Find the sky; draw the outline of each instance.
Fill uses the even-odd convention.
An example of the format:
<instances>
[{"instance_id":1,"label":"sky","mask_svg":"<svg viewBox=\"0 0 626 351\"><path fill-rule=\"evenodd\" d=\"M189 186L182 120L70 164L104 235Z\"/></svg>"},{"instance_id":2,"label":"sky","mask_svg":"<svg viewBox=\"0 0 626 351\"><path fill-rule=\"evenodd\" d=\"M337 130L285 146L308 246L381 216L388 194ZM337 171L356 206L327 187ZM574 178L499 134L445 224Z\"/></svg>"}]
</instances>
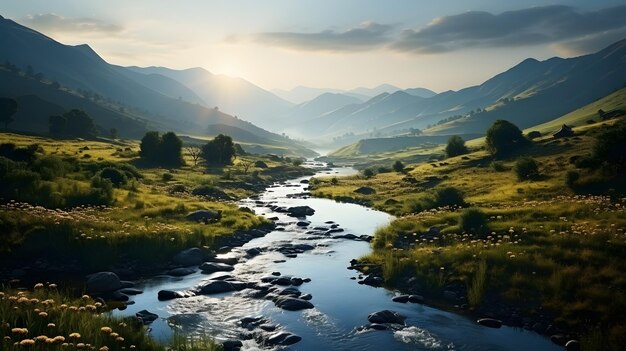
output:
<instances>
[{"instance_id":1,"label":"sky","mask_svg":"<svg viewBox=\"0 0 626 351\"><path fill-rule=\"evenodd\" d=\"M285 0L245 1L241 0L205 1L109 0L103 1L65 0L0 0L0 15L37 30L65 44L88 44L108 62L121 65L162 66L179 69L201 66L213 73L241 77L267 89L289 89L299 86L340 89L348 89L361 86L372 87L385 83L404 88L425 87L438 92L459 89L480 83L530 57L542 60L555 56L572 57L596 51L626 36L626 1L604 0L541 1L537 0L378 0L313 0L307 1Z\"/></svg>"}]
</instances>

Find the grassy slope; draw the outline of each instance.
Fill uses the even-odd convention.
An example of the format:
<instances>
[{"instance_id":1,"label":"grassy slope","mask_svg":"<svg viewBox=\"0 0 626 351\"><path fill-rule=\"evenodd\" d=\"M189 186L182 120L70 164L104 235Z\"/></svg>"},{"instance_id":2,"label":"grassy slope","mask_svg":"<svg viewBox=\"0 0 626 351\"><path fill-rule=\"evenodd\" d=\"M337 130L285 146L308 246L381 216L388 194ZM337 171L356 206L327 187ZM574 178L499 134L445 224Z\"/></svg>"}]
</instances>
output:
<instances>
[{"instance_id":1,"label":"grassy slope","mask_svg":"<svg viewBox=\"0 0 626 351\"><path fill-rule=\"evenodd\" d=\"M232 199L238 199L252 194L259 189L246 185L252 183L261 184L285 177L294 177L308 171L280 160L275 161L259 156L248 156L236 159L233 166L207 169L202 166L192 166L192 160L187 156L187 165L179 169L140 168L143 178L115 191L115 203L105 209L97 208L78 208L60 212L26 205L13 205L3 206L1 220L14 230L2 246L18 255L49 255L53 260L57 255L38 244L38 237L33 235L33 228L44 226L50 230L37 233L43 238L53 239L52 246L73 259L83 269L90 271L108 269L129 260L139 260L147 264L168 261L176 251L189 246L205 246L209 248L218 237L231 235L235 230L246 230L266 224L267 220L242 210L232 201L219 201L192 195L191 190L201 185L207 185L222 191ZM35 143L41 146L47 155L75 157L83 163L107 161L133 163L137 160L138 143L130 140L127 146L95 141L58 140L4 133L0 133L0 143L10 142L23 146ZM188 212L199 209L222 210L223 218L216 223L204 224L186 221L184 217ZM70 174L55 182L68 182L80 187L89 187L89 180L81 180L81 174ZM263 160L268 166L267 170L251 167L245 175L243 170L245 163ZM173 175L173 179L166 181L162 178L165 173ZM121 255L111 255L109 250L120 250ZM252 171L259 171L259 179L251 176Z\"/></svg>"},{"instance_id":2,"label":"grassy slope","mask_svg":"<svg viewBox=\"0 0 626 351\"><path fill-rule=\"evenodd\" d=\"M568 329L589 332L591 327L601 323L603 336L619 344L626 335L626 327L621 316L626 312L626 282L622 273L626 268L626 207L624 202L613 202L605 197L579 196L565 185L565 172L576 169L568 162L570 157L589 154L597 131L620 121L610 120L605 127L598 123L575 128L577 137L559 140L540 138L524 153L533 156L539 163L542 176L538 181L518 181L512 170L515 158L502 161L505 171L496 172L490 165L492 158L484 151L478 150L462 157L455 157L442 161L412 165L408 174L382 172L369 179L357 176L336 179L321 178L313 182L313 195L367 204L401 217L376 233L373 252L362 260L381 265L386 285L437 297L450 283L459 282L466 288L468 300L477 313L492 311L489 306L510 305L518 313L531 316L550 315L557 325ZM446 208L416 213L423 204L434 197L434 191L449 186L456 187L464 193L466 202L485 211L489 219L489 229L495 233L487 239L459 230L459 210ZM431 241L422 236L432 225L440 228L443 234ZM377 191L372 195L361 195L353 192L360 186L370 186ZM406 284L408 276L417 276L422 284L420 289ZM478 273L481 266L485 267L485 273ZM415 178L412 183L404 178Z\"/></svg>"}]
</instances>

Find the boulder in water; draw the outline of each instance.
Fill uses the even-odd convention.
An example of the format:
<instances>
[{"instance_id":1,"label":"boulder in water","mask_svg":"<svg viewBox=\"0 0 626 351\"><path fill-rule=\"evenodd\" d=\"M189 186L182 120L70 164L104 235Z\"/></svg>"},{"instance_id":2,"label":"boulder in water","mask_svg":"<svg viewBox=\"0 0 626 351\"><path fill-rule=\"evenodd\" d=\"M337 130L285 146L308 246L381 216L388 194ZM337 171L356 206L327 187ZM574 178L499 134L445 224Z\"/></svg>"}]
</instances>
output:
<instances>
[{"instance_id":1,"label":"boulder in water","mask_svg":"<svg viewBox=\"0 0 626 351\"><path fill-rule=\"evenodd\" d=\"M375 312L368 315L368 320L370 323L383 324L404 324L405 317L396 312L388 310L384 310Z\"/></svg>"},{"instance_id":2,"label":"boulder in water","mask_svg":"<svg viewBox=\"0 0 626 351\"><path fill-rule=\"evenodd\" d=\"M95 294L100 294L109 293L117 290L122 288L121 282L119 278L115 273L111 272L98 272L88 276L86 284L87 292Z\"/></svg>"},{"instance_id":3,"label":"boulder in water","mask_svg":"<svg viewBox=\"0 0 626 351\"><path fill-rule=\"evenodd\" d=\"M173 259L175 263L183 266L187 266L198 265L202 263L205 257L204 252L200 248L194 247L195 248L190 248L182 251L177 254Z\"/></svg>"}]
</instances>

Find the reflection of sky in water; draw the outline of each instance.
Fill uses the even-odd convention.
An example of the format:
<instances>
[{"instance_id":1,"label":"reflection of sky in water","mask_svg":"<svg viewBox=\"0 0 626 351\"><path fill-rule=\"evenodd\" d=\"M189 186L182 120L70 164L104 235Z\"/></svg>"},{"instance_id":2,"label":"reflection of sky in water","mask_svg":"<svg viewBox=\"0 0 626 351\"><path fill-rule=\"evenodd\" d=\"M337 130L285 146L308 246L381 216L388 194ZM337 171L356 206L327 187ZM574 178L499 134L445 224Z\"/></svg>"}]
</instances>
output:
<instances>
[{"instance_id":1,"label":"reflection of sky in water","mask_svg":"<svg viewBox=\"0 0 626 351\"><path fill-rule=\"evenodd\" d=\"M297 219L274 213L265 207L255 207L254 200L242 201L242 205L256 209L257 213L280 217L278 222L286 223L286 230L273 232L262 238L253 240L240 249L233 250L228 256L242 256L245 249L253 247L270 248L282 243L307 243L317 247L293 259L285 258L281 253L269 251L236 265L235 271L229 273L244 281L254 281L275 271L313 280L298 287L302 292L312 294L315 309L296 312L285 311L277 308L268 300L247 298L244 293L231 293L159 302L156 297L158 291L163 289L180 290L188 289L211 277L225 274L221 271L210 276L198 273L182 278L158 277L138 283L145 293L131 298L135 303L117 314L129 315L143 309L157 313L161 318L151 325L153 336L165 341L171 334L171 325L187 333L210 335L219 339L236 338L242 330L237 325L238 320L247 316L263 316L281 329L302 336L303 340L289 348L295 350L541 350L561 350L547 339L531 332L507 327L496 329L485 328L462 316L416 304L400 304L390 301L392 293L384 289L360 285L350 279L359 273L346 269L351 259L369 253L368 243L320 237L316 240L308 240L307 230L294 226ZM306 191L307 184L300 184L299 179L289 183L297 186L284 186L272 187L260 197L261 201L287 207L291 206L308 205L316 210L315 214L306 218L315 226L327 226L326 221L334 221L346 230L343 234L373 234L376 228L385 225L391 219L390 215L353 204L343 204L325 199L286 198L287 195ZM358 327L367 323L367 314L383 309L391 309L406 316L409 327L399 331L374 331L356 332ZM251 350L258 346L251 340L244 342L244 349ZM355 173L350 169L341 169L337 175ZM283 264L273 261L287 259Z\"/></svg>"}]
</instances>

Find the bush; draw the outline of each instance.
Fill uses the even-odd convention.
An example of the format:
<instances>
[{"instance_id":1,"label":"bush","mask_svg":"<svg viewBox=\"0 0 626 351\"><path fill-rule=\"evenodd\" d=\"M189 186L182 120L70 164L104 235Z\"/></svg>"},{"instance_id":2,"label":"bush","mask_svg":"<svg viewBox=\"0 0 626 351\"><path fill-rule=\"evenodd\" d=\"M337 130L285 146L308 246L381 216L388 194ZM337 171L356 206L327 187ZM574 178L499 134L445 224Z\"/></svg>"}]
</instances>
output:
<instances>
[{"instance_id":1,"label":"bush","mask_svg":"<svg viewBox=\"0 0 626 351\"><path fill-rule=\"evenodd\" d=\"M127 183L127 179L124 173L116 168L108 167L103 169L99 172L99 176L103 179L108 179L115 187L119 187Z\"/></svg>"},{"instance_id":2,"label":"bush","mask_svg":"<svg viewBox=\"0 0 626 351\"><path fill-rule=\"evenodd\" d=\"M385 173L389 173L393 170L392 169L387 167L381 166L382 167L378 167L377 172L380 174Z\"/></svg>"},{"instance_id":3,"label":"bush","mask_svg":"<svg viewBox=\"0 0 626 351\"><path fill-rule=\"evenodd\" d=\"M439 207L448 206L461 206L465 205L463 194L459 189L452 187L447 187L442 189L437 190L435 194L435 205Z\"/></svg>"},{"instance_id":4,"label":"bush","mask_svg":"<svg viewBox=\"0 0 626 351\"><path fill-rule=\"evenodd\" d=\"M507 171L507 169L504 164L503 162L497 161L493 161L490 165L492 169L493 169L497 172L502 172Z\"/></svg>"},{"instance_id":5,"label":"bush","mask_svg":"<svg viewBox=\"0 0 626 351\"><path fill-rule=\"evenodd\" d=\"M397 162L396 160L392 166L393 170L399 173L403 173L405 168L402 162L398 160Z\"/></svg>"},{"instance_id":6,"label":"bush","mask_svg":"<svg viewBox=\"0 0 626 351\"><path fill-rule=\"evenodd\" d=\"M498 120L487 130L486 139L486 146L488 151L495 157L503 157L509 155L514 152L527 145L528 141L522 134L521 130L513 124L504 120Z\"/></svg>"},{"instance_id":7,"label":"bush","mask_svg":"<svg viewBox=\"0 0 626 351\"><path fill-rule=\"evenodd\" d=\"M65 174L73 168L71 164L65 162L60 158L56 156L44 156L34 161L31 167L32 170L40 174L41 178L44 180L52 180L55 178L64 176Z\"/></svg>"},{"instance_id":8,"label":"bush","mask_svg":"<svg viewBox=\"0 0 626 351\"><path fill-rule=\"evenodd\" d=\"M174 179L174 175L168 172L169 173L165 173L162 175L162 179L165 183L166 182L170 181Z\"/></svg>"},{"instance_id":9,"label":"bush","mask_svg":"<svg viewBox=\"0 0 626 351\"><path fill-rule=\"evenodd\" d=\"M514 170L519 180L523 181L524 180L529 180L536 179L539 175L538 164L533 158L529 157L522 157L517 160L515 165Z\"/></svg>"},{"instance_id":10,"label":"bush","mask_svg":"<svg viewBox=\"0 0 626 351\"><path fill-rule=\"evenodd\" d=\"M460 216L460 228L464 231L469 233L482 234L486 233L488 230L487 221L487 217L485 213L481 210L477 208L470 208L463 211Z\"/></svg>"},{"instance_id":11,"label":"bush","mask_svg":"<svg viewBox=\"0 0 626 351\"><path fill-rule=\"evenodd\" d=\"M604 163L604 166L619 174L626 170L626 124L619 125L604 132L597 136L593 149L593 157L600 162Z\"/></svg>"},{"instance_id":12,"label":"bush","mask_svg":"<svg viewBox=\"0 0 626 351\"><path fill-rule=\"evenodd\" d=\"M374 176L374 171L372 169L368 168L367 168L362 171L362 175L367 178Z\"/></svg>"},{"instance_id":13,"label":"bush","mask_svg":"<svg viewBox=\"0 0 626 351\"><path fill-rule=\"evenodd\" d=\"M301 166L303 162L304 161L300 159L297 159L293 160L292 164L295 166Z\"/></svg>"},{"instance_id":14,"label":"bush","mask_svg":"<svg viewBox=\"0 0 626 351\"><path fill-rule=\"evenodd\" d=\"M571 188L572 187L575 185L576 181L578 181L580 178L580 174L576 171L571 170L566 173L566 185Z\"/></svg>"},{"instance_id":15,"label":"bush","mask_svg":"<svg viewBox=\"0 0 626 351\"><path fill-rule=\"evenodd\" d=\"M541 133L538 131L532 131L528 133L527 136L528 139L531 140L541 137Z\"/></svg>"},{"instance_id":16,"label":"bush","mask_svg":"<svg viewBox=\"0 0 626 351\"><path fill-rule=\"evenodd\" d=\"M594 158L589 155L585 155L587 156L580 156L574 159L573 158L573 163L577 169L578 168L591 169L599 167L600 163L597 159Z\"/></svg>"},{"instance_id":17,"label":"bush","mask_svg":"<svg viewBox=\"0 0 626 351\"><path fill-rule=\"evenodd\" d=\"M220 134L202 147L201 156L206 162L209 165L216 165L223 166L232 164L233 157L236 155L236 150L231 137L221 134Z\"/></svg>"},{"instance_id":18,"label":"bush","mask_svg":"<svg viewBox=\"0 0 626 351\"><path fill-rule=\"evenodd\" d=\"M463 139L459 135L454 135L449 138L447 145L445 150L447 157L452 157L461 155L466 154L468 150Z\"/></svg>"},{"instance_id":19,"label":"bush","mask_svg":"<svg viewBox=\"0 0 626 351\"><path fill-rule=\"evenodd\" d=\"M151 164L168 167L181 167L184 163L182 152L182 142L176 134L172 132L168 132L160 136L158 131L152 131L146 133L142 139L140 145L140 157Z\"/></svg>"}]
</instances>

